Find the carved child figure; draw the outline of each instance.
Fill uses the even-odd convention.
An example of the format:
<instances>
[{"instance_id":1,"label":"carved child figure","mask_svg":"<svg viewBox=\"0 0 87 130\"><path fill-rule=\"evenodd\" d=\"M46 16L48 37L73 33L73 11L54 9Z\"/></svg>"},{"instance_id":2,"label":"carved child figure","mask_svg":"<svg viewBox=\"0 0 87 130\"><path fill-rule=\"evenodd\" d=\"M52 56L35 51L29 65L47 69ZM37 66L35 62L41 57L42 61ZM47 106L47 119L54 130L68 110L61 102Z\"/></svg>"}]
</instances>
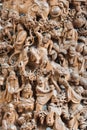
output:
<instances>
[{"instance_id":1,"label":"carved child figure","mask_svg":"<svg viewBox=\"0 0 87 130\"><path fill-rule=\"evenodd\" d=\"M1 13L1 17L3 20L7 20L8 16L8 9L3 9Z\"/></svg>"},{"instance_id":2,"label":"carved child figure","mask_svg":"<svg viewBox=\"0 0 87 130\"><path fill-rule=\"evenodd\" d=\"M16 126L15 125L16 121L18 117L18 115L16 111L15 110L14 105L10 103L9 105L8 103L7 110L4 115L3 117L2 124L2 129L5 130L17 130Z\"/></svg>"},{"instance_id":3,"label":"carved child figure","mask_svg":"<svg viewBox=\"0 0 87 130\"><path fill-rule=\"evenodd\" d=\"M43 106L50 100L53 94L53 89L55 88L51 88L45 84L47 81L45 81L44 77L39 77L37 80L38 83L36 87L36 94L37 98L36 101L36 111L38 111L43 110Z\"/></svg>"},{"instance_id":4,"label":"carved child figure","mask_svg":"<svg viewBox=\"0 0 87 130\"><path fill-rule=\"evenodd\" d=\"M23 28L21 24L18 24L17 27L18 32L16 42L14 45L15 52L19 52L23 49L22 48L27 36L27 33Z\"/></svg>"},{"instance_id":5,"label":"carved child figure","mask_svg":"<svg viewBox=\"0 0 87 130\"><path fill-rule=\"evenodd\" d=\"M11 71L8 77L7 76L6 85L5 95L6 94L5 100L8 102L12 101L13 100L17 100L18 102L19 96L21 94L19 94L21 90L21 88L19 88L19 84L18 79L14 71Z\"/></svg>"},{"instance_id":6,"label":"carved child figure","mask_svg":"<svg viewBox=\"0 0 87 130\"><path fill-rule=\"evenodd\" d=\"M54 130L58 130L62 129L63 130L67 130L67 129L64 124L61 118L62 111L61 106L58 106L54 103L50 103L49 107L49 111L47 118L48 127L49 126L53 126L53 128ZM50 113L52 115L49 116Z\"/></svg>"},{"instance_id":7,"label":"carved child figure","mask_svg":"<svg viewBox=\"0 0 87 130\"><path fill-rule=\"evenodd\" d=\"M22 51L22 53L20 53L18 63L19 61L19 65L22 61L23 65L23 73L25 74L26 73L25 70L26 72L25 68L27 64L29 59L27 54L29 50L29 49L28 45L24 45L24 47Z\"/></svg>"},{"instance_id":8,"label":"carved child figure","mask_svg":"<svg viewBox=\"0 0 87 130\"><path fill-rule=\"evenodd\" d=\"M82 98L79 94L75 92L71 86L69 85L67 81L62 78L60 78L60 83L64 85L67 93L67 99L69 104L70 102L69 114L70 112L70 120L68 122L68 126L70 130L74 129L75 130L79 129L78 128L78 120L80 115L81 109L82 111L83 107L80 103L80 102Z\"/></svg>"},{"instance_id":9,"label":"carved child figure","mask_svg":"<svg viewBox=\"0 0 87 130\"><path fill-rule=\"evenodd\" d=\"M84 64L85 62L82 56L82 55L77 52L76 51L75 45L74 47L73 45L69 47L68 52L68 61L69 65L72 69L73 70L77 72L79 71L79 73L85 72L84 71Z\"/></svg>"},{"instance_id":10,"label":"carved child figure","mask_svg":"<svg viewBox=\"0 0 87 130\"><path fill-rule=\"evenodd\" d=\"M26 111L32 111L34 108L34 98L31 96L33 96L32 87L30 83L26 84L26 85L23 89L21 93L20 103L19 110L21 106L23 110Z\"/></svg>"},{"instance_id":11,"label":"carved child figure","mask_svg":"<svg viewBox=\"0 0 87 130\"><path fill-rule=\"evenodd\" d=\"M63 16L63 19L65 15L66 16L68 12L69 2L66 0L50 0L47 2L49 2L51 9L50 10L50 14L53 20L53 18L58 18L59 16L59 18Z\"/></svg>"},{"instance_id":12,"label":"carved child figure","mask_svg":"<svg viewBox=\"0 0 87 130\"><path fill-rule=\"evenodd\" d=\"M67 21L67 23L65 23L64 33L63 31L64 35L63 42L63 44L67 44L65 45L70 44L74 44L76 46L77 45L78 35L76 28L75 30L72 23L73 22Z\"/></svg>"},{"instance_id":13,"label":"carved child figure","mask_svg":"<svg viewBox=\"0 0 87 130\"><path fill-rule=\"evenodd\" d=\"M2 64L1 63L1 67L2 71L1 72L4 77L4 78L8 78L7 77L9 73L9 70L10 66L6 63Z\"/></svg>"},{"instance_id":14,"label":"carved child figure","mask_svg":"<svg viewBox=\"0 0 87 130\"><path fill-rule=\"evenodd\" d=\"M18 34L17 35L16 41L13 46L14 48L14 52L11 56L9 60L9 61L11 65L11 60L14 55L16 54L20 54L21 50L22 51L24 43L26 39L27 35L27 33L24 29L21 24L18 24L17 27Z\"/></svg>"},{"instance_id":15,"label":"carved child figure","mask_svg":"<svg viewBox=\"0 0 87 130\"><path fill-rule=\"evenodd\" d=\"M4 29L4 34L3 35L8 37L8 39L10 42L11 44L12 40L13 30L13 24L12 26L11 22L8 22Z\"/></svg>"}]
</instances>

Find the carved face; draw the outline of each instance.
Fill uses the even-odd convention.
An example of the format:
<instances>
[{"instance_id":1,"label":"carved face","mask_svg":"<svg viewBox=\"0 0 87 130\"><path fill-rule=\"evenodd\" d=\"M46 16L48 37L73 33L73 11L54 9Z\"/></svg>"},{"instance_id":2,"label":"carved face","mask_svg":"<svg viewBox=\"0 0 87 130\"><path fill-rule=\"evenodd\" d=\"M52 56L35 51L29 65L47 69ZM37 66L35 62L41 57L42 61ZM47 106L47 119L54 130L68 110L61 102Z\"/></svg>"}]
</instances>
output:
<instances>
[{"instance_id":1,"label":"carved face","mask_svg":"<svg viewBox=\"0 0 87 130\"><path fill-rule=\"evenodd\" d=\"M38 81L38 85L43 85L44 84L44 80L43 77L39 77Z\"/></svg>"},{"instance_id":2,"label":"carved face","mask_svg":"<svg viewBox=\"0 0 87 130\"><path fill-rule=\"evenodd\" d=\"M25 110L24 108L25 111L29 111L33 110L34 106L33 102L30 104L27 103L23 105L26 105L24 106Z\"/></svg>"},{"instance_id":3,"label":"carved face","mask_svg":"<svg viewBox=\"0 0 87 130\"><path fill-rule=\"evenodd\" d=\"M30 84L29 86L27 85L22 92L22 97L26 98L30 98L29 97L31 94L31 90L32 92Z\"/></svg>"},{"instance_id":4,"label":"carved face","mask_svg":"<svg viewBox=\"0 0 87 130\"><path fill-rule=\"evenodd\" d=\"M69 21L67 21L66 26L68 30L69 30L73 29L73 26L71 22Z\"/></svg>"},{"instance_id":5,"label":"carved face","mask_svg":"<svg viewBox=\"0 0 87 130\"><path fill-rule=\"evenodd\" d=\"M15 111L14 110L14 105L13 104L9 104L8 107L9 112Z\"/></svg>"},{"instance_id":6,"label":"carved face","mask_svg":"<svg viewBox=\"0 0 87 130\"><path fill-rule=\"evenodd\" d=\"M78 74L74 73L72 73L71 76L71 81L74 82L75 85L79 85L79 81L80 79Z\"/></svg>"},{"instance_id":7,"label":"carved face","mask_svg":"<svg viewBox=\"0 0 87 130\"><path fill-rule=\"evenodd\" d=\"M19 117L18 122L18 124L22 125L23 124L26 122L24 117L20 116L22 117Z\"/></svg>"},{"instance_id":8,"label":"carved face","mask_svg":"<svg viewBox=\"0 0 87 130\"><path fill-rule=\"evenodd\" d=\"M51 102L54 103L58 103L58 99L57 96L53 95L55 96L52 96Z\"/></svg>"},{"instance_id":9,"label":"carved face","mask_svg":"<svg viewBox=\"0 0 87 130\"><path fill-rule=\"evenodd\" d=\"M76 91L80 96L84 91L84 90L82 86L79 86L76 90Z\"/></svg>"},{"instance_id":10,"label":"carved face","mask_svg":"<svg viewBox=\"0 0 87 130\"><path fill-rule=\"evenodd\" d=\"M9 13L9 17L14 19L17 20L20 18L18 11L14 10L11 10Z\"/></svg>"},{"instance_id":11,"label":"carved face","mask_svg":"<svg viewBox=\"0 0 87 130\"><path fill-rule=\"evenodd\" d=\"M75 48L76 47L71 46L69 49L69 55L73 57L73 55L74 57L76 53Z\"/></svg>"},{"instance_id":12,"label":"carved face","mask_svg":"<svg viewBox=\"0 0 87 130\"><path fill-rule=\"evenodd\" d=\"M8 74L8 70L5 68L2 69L2 74L5 76L9 75Z\"/></svg>"},{"instance_id":13,"label":"carved face","mask_svg":"<svg viewBox=\"0 0 87 130\"><path fill-rule=\"evenodd\" d=\"M85 25L86 21L85 17L84 17L80 15L81 16L77 16L77 17L74 21L74 25L76 28L80 28Z\"/></svg>"},{"instance_id":14,"label":"carved face","mask_svg":"<svg viewBox=\"0 0 87 130\"><path fill-rule=\"evenodd\" d=\"M19 104L18 109L19 114L20 113L23 112L24 108L24 104Z\"/></svg>"},{"instance_id":15,"label":"carved face","mask_svg":"<svg viewBox=\"0 0 87 130\"><path fill-rule=\"evenodd\" d=\"M1 17L2 19L6 19L8 16L8 10L3 10L2 13Z\"/></svg>"},{"instance_id":16,"label":"carved face","mask_svg":"<svg viewBox=\"0 0 87 130\"><path fill-rule=\"evenodd\" d=\"M51 38L51 35L47 33L45 35L44 33L43 40L42 38L43 43L47 43Z\"/></svg>"}]
</instances>

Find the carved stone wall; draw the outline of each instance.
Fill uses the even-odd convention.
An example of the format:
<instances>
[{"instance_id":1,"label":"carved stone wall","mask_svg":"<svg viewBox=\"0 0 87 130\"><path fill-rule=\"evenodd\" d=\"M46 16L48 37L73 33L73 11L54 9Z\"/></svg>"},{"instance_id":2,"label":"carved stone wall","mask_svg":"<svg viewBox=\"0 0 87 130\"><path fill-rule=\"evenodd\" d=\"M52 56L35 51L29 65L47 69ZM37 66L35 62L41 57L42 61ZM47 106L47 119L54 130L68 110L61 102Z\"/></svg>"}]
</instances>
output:
<instances>
[{"instance_id":1,"label":"carved stone wall","mask_svg":"<svg viewBox=\"0 0 87 130\"><path fill-rule=\"evenodd\" d=\"M0 2L0 126L1 130L87 130L87 0L4 0Z\"/></svg>"}]
</instances>

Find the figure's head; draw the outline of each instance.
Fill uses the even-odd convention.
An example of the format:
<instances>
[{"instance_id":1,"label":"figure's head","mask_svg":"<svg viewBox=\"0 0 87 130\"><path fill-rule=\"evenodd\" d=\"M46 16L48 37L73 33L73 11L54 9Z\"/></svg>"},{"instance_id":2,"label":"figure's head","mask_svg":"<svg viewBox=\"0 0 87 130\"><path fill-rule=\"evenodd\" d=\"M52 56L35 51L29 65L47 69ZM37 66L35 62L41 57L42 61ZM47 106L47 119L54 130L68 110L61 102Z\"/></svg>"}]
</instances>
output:
<instances>
[{"instance_id":1,"label":"figure's head","mask_svg":"<svg viewBox=\"0 0 87 130\"><path fill-rule=\"evenodd\" d=\"M72 57L75 56L76 52L75 47L74 46L70 46L68 51L70 56Z\"/></svg>"},{"instance_id":2,"label":"figure's head","mask_svg":"<svg viewBox=\"0 0 87 130\"><path fill-rule=\"evenodd\" d=\"M53 95L51 99L51 103L55 104L59 102L57 95Z\"/></svg>"},{"instance_id":3,"label":"figure's head","mask_svg":"<svg viewBox=\"0 0 87 130\"><path fill-rule=\"evenodd\" d=\"M10 75L11 78L15 78L16 75L14 71L11 71L9 75Z\"/></svg>"},{"instance_id":4,"label":"figure's head","mask_svg":"<svg viewBox=\"0 0 87 130\"><path fill-rule=\"evenodd\" d=\"M65 23L65 27L69 30L73 29L73 25L71 21L67 20Z\"/></svg>"},{"instance_id":5,"label":"figure's head","mask_svg":"<svg viewBox=\"0 0 87 130\"><path fill-rule=\"evenodd\" d=\"M48 33L44 33L43 36L43 40L42 38L43 43L47 43L51 38L51 35Z\"/></svg>"},{"instance_id":6,"label":"figure's head","mask_svg":"<svg viewBox=\"0 0 87 130\"><path fill-rule=\"evenodd\" d=\"M9 18L13 18L15 20L19 20L20 16L19 17L19 12L15 10L11 9L9 13Z\"/></svg>"},{"instance_id":7,"label":"figure's head","mask_svg":"<svg viewBox=\"0 0 87 130\"><path fill-rule=\"evenodd\" d=\"M72 72L71 75L71 83L72 81L75 85L79 85L79 82L80 78L78 74L74 72Z\"/></svg>"},{"instance_id":8,"label":"figure's head","mask_svg":"<svg viewBox=\"0 0 87 130\"><path fill-rule=\"evenodd\" d=\"M10 66L6 63L5 63L1 65L2 69L2 74L7 76L9 67Z\"/></svg>"},{"instance_id":9,"label":"figure's head","mask_svg":"<svg viewBox=\"0 0 87 130\"><path fill-rule=\"evenodd\" d=\"M63 54L60 54L58 55L60 60L63 60L64 58Z\"/></svg>"},{"instance_id":10,"label":"figure's head","mask_svg":"<svg viewBox=\"0 0 87 130\"><path fill-rule=\"evenodd\" d=\"M24 88L22 91L22 97L27 98L29 97L32 90L31 89L31 85L28 83Z\"/></svg>"},{"instance_id":11,"label":"figure's head","mask_svg":"<svg viewBox=\"0 0 87 130\"><path fill-rule=\"evenodd\" d=\"M14 106L11 102L10 104L9 102L8 107L9 112L13 111L14 110Z\"/></svg>"},{"instance_id":12,"label":"figure's head","mask_svg":"<svg viewBox=\"0 0 87 130\"><path fill-rule=\"evenodd\" d=\"M23 30L23 26L20 24L17 25L17 30L19 31Z\"/></svg>"},{"instance_id":13,"label":"figure's head","mask_svg":"<svg viewBox=\"0 0 87 130\"><path fill-rule=\"evenodd\" d=\"M23 113L25 106L23 103L21 104L19 104L18 107L18 111L19 113Z\"/></svg>"},{"instance_id":14,"label":"figure's head","mask_svg":"<svg viewBox=\"0 0 87 130\"><path fill-rule=\"evenodd\" d=\"M5 20L8 18L8 10L7 9L3 9L1 13L1 18Z\"/></svg>"},{"instance_id":15,"label":"figure's head","mask_svg":"<svg viewBox=\"0 0 87 130\"><path fill-rule=\"evenodd\" d=\"M77 87L76 92L80 95L84 92L84 88L82 86L78 86L78 89Z\"/></svg>"},{"instance_id":16,"label":"figure's head","mask_svg":"<svg viewBox=\"0 0 87 130\"><path fill-rule=\"evenodd\" d=\"M44 78L40 76L40 77L37 78L37 81L38 85L42 85L44 82Z\"/></svg>"},{"instance_id":17,"label":"figure's head","mask_svg":"<svg viewBox=\"0 0 87 130\"><path fill-rule=\"evenodd\" d=\"M11 70L10 75L15 75L15 73L16 72L12 71Z\"/></svg>"}]
</instances>

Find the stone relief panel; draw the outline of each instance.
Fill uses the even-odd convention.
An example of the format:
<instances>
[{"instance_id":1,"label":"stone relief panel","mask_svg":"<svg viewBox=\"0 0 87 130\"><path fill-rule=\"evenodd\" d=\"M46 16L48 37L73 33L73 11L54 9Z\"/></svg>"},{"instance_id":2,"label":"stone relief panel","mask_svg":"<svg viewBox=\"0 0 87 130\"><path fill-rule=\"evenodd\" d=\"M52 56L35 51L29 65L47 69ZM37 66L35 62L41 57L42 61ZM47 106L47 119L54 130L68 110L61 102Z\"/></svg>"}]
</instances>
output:
<instances>
[{"instance_id":1,"label":"stone relief panel","mask_svg":"<svg viewBox=\"0 0 87 130\"><path fill-rule=\"evenodd\" d=\"M0 130L87 130L87 0L1 0L0 3Z\"/></svg>"}]
</instances>

